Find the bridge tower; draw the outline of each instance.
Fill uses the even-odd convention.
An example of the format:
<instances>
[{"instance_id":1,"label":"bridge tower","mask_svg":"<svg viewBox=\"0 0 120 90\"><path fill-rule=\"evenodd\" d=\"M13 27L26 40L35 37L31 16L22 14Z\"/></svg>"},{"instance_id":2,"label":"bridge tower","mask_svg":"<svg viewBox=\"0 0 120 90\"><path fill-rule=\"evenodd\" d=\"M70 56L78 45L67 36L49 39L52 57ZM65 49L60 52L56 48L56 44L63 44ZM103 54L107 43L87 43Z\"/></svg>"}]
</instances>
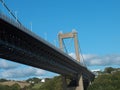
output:
<instances>
[{"instance_id":1,"label":"bridge tower","mask_svg":"<svg viewBox=\"0 0 120 90\"><path fill-rule=\"evenodd\" d=\"M74 39L74 47L75 49L76 59L79 63L80 61L80 57L78 43L78 38L77 33L74 29L72 32L64 34L61 32L60 32L58 36L59 38L60 49L64 51L63 44L63 39L75 38Z\"/></svg>"},{"instance_id":2,"label":"bridge tower","mask_svg":"<svg viewBox=\"0 0 120 90\"><path fill-rule=\"evenodd\" d=\"M64 38L65 39L73 38L74 40L74 45L76 57L76 59L80 64L80 56L78 42L78 38L76 30L71 31L73 32L63 34L61 31L58 35L59 41L59 43L60 49L64 51L63 42ZM64 75L62 76L63 78L62 77L63 83L63 90L86 90L84 88L82 75L80 72L80 74L75 77L77 78L72 78L70 83L78 83L75 85L67 85L66 75L65 77Z\"/></svg>"}]
</instances>

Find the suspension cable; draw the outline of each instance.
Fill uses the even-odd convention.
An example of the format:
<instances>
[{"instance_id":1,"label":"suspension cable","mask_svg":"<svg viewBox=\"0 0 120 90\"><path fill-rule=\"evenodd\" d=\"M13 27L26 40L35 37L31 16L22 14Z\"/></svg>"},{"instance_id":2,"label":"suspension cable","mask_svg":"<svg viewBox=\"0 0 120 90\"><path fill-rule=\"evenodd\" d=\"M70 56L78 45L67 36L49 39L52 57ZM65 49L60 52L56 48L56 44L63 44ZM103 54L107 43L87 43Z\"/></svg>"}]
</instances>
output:
<instances>
[{"instance_id":1,"label":"suspension cable","mask_svg":"<svg viewBox=\"0 0 120 90\"><path fill-rule=\"evenodd\" d=\"M82 51L80 46L80 42L78 41L79 46L78 44L79 48L79 50L81 54L80 54L82 58L83 62L83 64L86 68L87 66L84 59Z\"/></svg>"},{"instance_id":2,"label":"suspension cable","mask_svg":"<svg viewBox=\"0 0 120 90\"><path fill-rule=\"evenodd\" d=\"M73 39L71 38L70 38L67 44L69 47L69 51L73 50L72 49L73 44L71 43Z\"/></svg>"},{"instance_id":3,"label":"suspension cable","mask_svg":"<svg viewBox=\"0 0 120 90\"><path fill-rule=\"evenodd\" d=\"M10 16L11 14L13 18L21 25L21 23L14 14L8 7L3 0L0 0L0 1L10 14Z\"/></svg>"},{"instance_id":4,"label":"suspension cable","mask_svg":"<svg viewBox=\"0 0 120 90\"><path fill-rule=\"evenodd\" d=\"M68 55L68 52L64 41L63 39L63 44L66 52Z\"/></svg>"}]
</instances>

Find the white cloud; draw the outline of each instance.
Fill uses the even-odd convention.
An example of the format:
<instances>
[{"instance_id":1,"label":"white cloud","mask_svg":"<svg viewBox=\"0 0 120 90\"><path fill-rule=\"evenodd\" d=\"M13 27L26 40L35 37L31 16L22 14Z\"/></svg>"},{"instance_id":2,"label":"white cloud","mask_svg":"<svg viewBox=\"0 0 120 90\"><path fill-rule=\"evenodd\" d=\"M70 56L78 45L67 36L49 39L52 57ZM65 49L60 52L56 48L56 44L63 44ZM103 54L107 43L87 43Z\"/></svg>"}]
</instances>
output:
<instances>
[{"instance_id":1,"label":"white cloud","mask_svg":"<svg viewBox=\"0 0 120 90\"><path fill-rule=\"evenodd\" d=\"M110 65L120 65L120 55L119 54L117 55L111 55L113 54L109 55L106 55L102 56L94 55L90 54L92 55L89 55L90 56L93 58L88 58L88 55L85 55L84 54L85 61L87 64L88 65L92 66L97 65L101 66Z\"/></svg>"},{"instance_id":2,"label":"white cloud","mask_svg":"<svg viewBox=\"0 0 120 90\"><path fill-rule=\"evenodd\" d=\"M1 78L24 78L32 76L42 76L40 75L45 74L45 71L40 69L35 68L27 66L25 67L24 67L13 69L6 70L1 72L0 75Z\"/></svg>"},{"instance_id":3,"label":"white cloud","mask_svg":"<svg viewBox=\"0 0 120 90\"><path fill-rule=\"evenodd\" d=\"M0 59L0 69L11 69L16 68L20 66L20 64L9 61L2 59Z\"/></svg>"},{"instance_id":4,"label":"white cloud","mask_svg":"<svg viewBox=\"0 0 120 90\"><path fill-rule=\"evenodd\" d=\"M0 78L7 78L5 79L14 78L25 78L33 76L36 77L36 76L40 77L42 75L46 73L46 71L32 67L28 66L13 62L2 59L0 59Z\"/></svg>"},{"instance_id":5,"label":"white cloud","mask_svg":"<svg viewBox=\"0 0 120 90\"><path fill-rule=\"evenodd\" d=\"M93 69L95 70L91 70L92 72L101 71L101 69Z\"/></svg>"},{"instance_id":6,"label":"white cloud","mask_svg":"<svg viewBox=\"0 0 120 90\"><path fill-rule=\"evenodd\" d=\"M75 59L76 59L75 53L70 53L69 55Z\"/></svg>"},{"instance_id":7,"label":"white cloud","mask_svg":"<svg viewBox=\"0 0 120 90\"><path fill-rule=\"evenodd\" d=\"M0 60L0 78L1 78L11 79L9 78L13 79L26 78L33 77L37 77L35 76L39 77L42 76L46 74L46 71L32 67L27 66L16 63L9 61L1 59ZM120 65L120 54L114 55L107 55L103 56L92 54L83 54L84 60L85 60L85 64L88 66L98 66L113 65ZM71 57L75 58L75 55L76 54L72 53L68 55L73 56Z\"/></svg>"},{"instance_id":8,"label":"white cloud","mask_svg":"<svg viewBox=\"0 0 120 90\"><path fill-rule=\"evenodd\" d=\"M106 55L102 56L93 54L83 54L84 61L87 66L97 66L95 65L99 66L112 65L120 65L120 54L116 54ZM76 56L74 55L76 54L72 53L68 55L72 56L73 58ZM81 56L81 55L80 54L80 56ZM83 61L83 60L82 59L82 61Z\"/></svg>"}]
</instances>

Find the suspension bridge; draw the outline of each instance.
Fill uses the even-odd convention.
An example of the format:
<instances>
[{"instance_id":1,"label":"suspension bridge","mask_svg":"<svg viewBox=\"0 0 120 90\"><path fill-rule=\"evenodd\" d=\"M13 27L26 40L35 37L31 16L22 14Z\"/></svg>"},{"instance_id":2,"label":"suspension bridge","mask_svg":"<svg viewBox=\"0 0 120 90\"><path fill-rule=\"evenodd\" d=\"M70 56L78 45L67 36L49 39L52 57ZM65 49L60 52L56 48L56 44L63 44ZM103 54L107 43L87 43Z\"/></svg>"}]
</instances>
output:
<instances>
[{"instance_id":1,"label":"suspension bridge","mask_svg":"<svg viewBox=\"0 0 120 90\"><path fill-rule=\"evenodd\" d=\"M53 72L60 74L63 76L63 89L66 90L86 90L90 82L92 82L95 76L92 72L87 69L87 67L86 67L81 64L80 63L78 59L79 59L78 53L76 53L78 58L77 59L77 60L74 59L64 52L58 48L51 44L46 41L32 32L22 25L20 21L18 19L17 21L9 18L9 17L0 12L0 58L24 64L35 67L39 68ZM15 19L17 19L7 6L2 0L0 0L5 7ZM68 78L72 81L69 84L68 86L65 79ZM71 33L70 36L72 37ZM62 49L62 44L61 47Z\"/></svg>"}]
</instances>

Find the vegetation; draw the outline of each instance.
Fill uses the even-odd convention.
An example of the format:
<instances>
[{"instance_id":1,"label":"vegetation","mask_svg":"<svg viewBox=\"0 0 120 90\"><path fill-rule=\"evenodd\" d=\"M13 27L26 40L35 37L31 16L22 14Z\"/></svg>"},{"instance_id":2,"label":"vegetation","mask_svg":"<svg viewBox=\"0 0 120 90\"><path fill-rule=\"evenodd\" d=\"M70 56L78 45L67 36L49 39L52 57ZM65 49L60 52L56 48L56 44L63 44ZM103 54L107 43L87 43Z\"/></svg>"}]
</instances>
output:
<instances>
[{"instance_id":1,"label":"vegetation","mask_svg":"<svg viewBox=\"0 0 120 90\"><path fill-rule=\"evenodd\" d=\"M28 82L33 81L34 83L38 83L42 80L41 79L34 77L35 78L31 78L25 81Z\"/></svg>"},{"instance_id":2,"label":"vegetation","mask_svg":"<svg viewBox=\"0 0 120 90\"><path fill-rule=\"evenodd\" d=\"M4 79L0 79L0 82L4 82L9 80Z\"/></svg>"},{"instance_id":3,"label":"vegetation","mask_svg":"<svg viewBox=\"0 0 120 90\"><path fill-rule=\"evenodd\" d=\"M96 78L92 84L92 85L89 86L88 90L120 90L120 73L119 69L115 69L115 68L108 67L107 69L106 67L102 75L100 75Z\"/></svg>"},{"instance_id":4,"label":"vegetation","mask_svg":"<svg viewBox=\"0 0 120 90\"><path fill-rule=\"evenodd\" d=\"M113 71L118 70L111 67L107 67L106 69L105 67L104 73L109 73L109 74Z\"/></svg>"},{"instance_id":5,"label":"vegetation","mask_svg":"<svg viewBox=\"0 0 120 90\"><path fill-rule=\"evenodd\" d=\"M62 81L60 75L59 77L55 77L52 79L45 82L38 90L62 90L62 86L61 88L62 84Z\"/></svg>"},{"instance_id":6,"label":"vegetation","mask_svg":"<svg viewBox=\"0 0 120 90\"><path fill-rule=\"evenodd\" d=\"M0 90L21 90L19 85L17 84L15 84L11 86L5 85L0 85Z\"/></svg>"},{"instance_id":7,"label":"vegetation","mask_svg":"<svg viewBox=\"0 0 120 90\"><path fill-rule=\"evenodd\" d=\"M88 88L88 90L120 90L120 70L119 68L115 69L115 68L108 67L102 72L98 72L99 74L97 78L96 77L94 81ZM62 90L62 83L61 76L57 76L59 77L55 77L52 79L47 79L45 83L39 82L42 80L37 78L32 78L25 81L29 83L29 82L34 81L34 83L32 83L28 86L26 86L23 88L22 89L18 83L16 83L10 86L6 85L4 85L0 84L0 90ZM1 79L0 81L1 83L9 80Z\"/></svg>"},{"instance_id":8,"label":"vegetation","mask_svg":"<svg viewBox=\"0 0 120 90\"><path fill-rule=\"evenodd\" d=\"M36 83L28 87L26 90L62 90L62 86L61 88L62 84L61 77L59 76L60 77L55 77L52 79L47 79L45 83L39 82L40 83Z\"/></svg>"}]
</instances>

